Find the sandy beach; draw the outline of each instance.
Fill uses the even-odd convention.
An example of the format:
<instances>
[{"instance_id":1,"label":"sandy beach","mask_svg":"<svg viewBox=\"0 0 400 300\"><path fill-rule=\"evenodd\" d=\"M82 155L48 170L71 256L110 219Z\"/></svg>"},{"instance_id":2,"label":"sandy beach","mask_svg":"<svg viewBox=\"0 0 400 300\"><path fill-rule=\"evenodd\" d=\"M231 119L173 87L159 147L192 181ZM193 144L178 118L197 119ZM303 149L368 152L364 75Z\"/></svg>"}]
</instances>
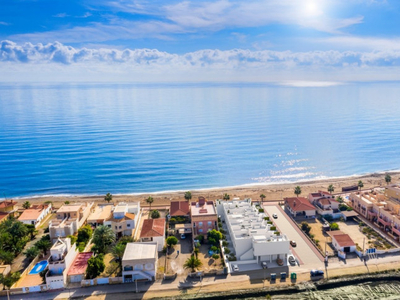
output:
<instances>
[{"instance_id":1,"label":"sandy beach","mask_svg":"<svg viewBox=\"0 0 400 300\"><path fill-rule=\"evenodd\" d=\"M237 197L241 199L248 198L255 200L260 199L260 194L264 194L266 197L264 201L279 201L286 197L296 196L293 193L295 186L300 186L302 190L301 196L307 196L309 192L314 192L320 190L327 190L328 185L333 184L335 189L334 194L342 192L342 187L357 184L358 180L362 180L364 185L363 189L368 189L378 187L384 187L386 184L384 176L388 173L375 173L366 175L341 178L333 178L321 180L283 184L243 186L198 190L192 190L192 198L196 200L198 196L203 196L210 200L221 199L224 193L229 194L231 199ZM154 199L152 207L169 205L170 201L179 200L184 200L184 192L167 192L163 193L146 193L134 195L113 195L113 202L120 202L124 201L129 202L141 201L141 206L148 206L145 199L152 195ZM15 199L20 202L29 201L33 203L52 201L56 208L60 206L64 201L77 202L87 201L104 202L104 195L97 196L57 196L35 197L27 197ZM392 183L400 181L400 172L388 172L392 178Z\"/></svg>"}]
</instances>

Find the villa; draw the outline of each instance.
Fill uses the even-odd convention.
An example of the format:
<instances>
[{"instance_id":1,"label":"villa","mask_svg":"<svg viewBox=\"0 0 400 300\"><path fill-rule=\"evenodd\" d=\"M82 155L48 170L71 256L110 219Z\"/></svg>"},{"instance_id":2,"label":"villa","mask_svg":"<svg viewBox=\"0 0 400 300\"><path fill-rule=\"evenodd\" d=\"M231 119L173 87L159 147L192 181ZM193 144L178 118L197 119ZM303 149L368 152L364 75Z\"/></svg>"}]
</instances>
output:
<instances>
[{"instance_id":1,"label":"villa","mask_svg":"<svg viewBox=\"0 0 400 300\"><path fill-rule=\"evenodd\" d=\"M25 209L21 215L19 216L18 220L25 224L30 225L35 225L36 229L39 226L41 221L51 212L51 204L47 205L34 205L29 208L30 209Z\"/></svg>"},{"instance_id":2,"label":"villa","mask_svg":"<svg viewBox=\"0 0 400 300\"><path fill-rule=\"evenodd\" d=\"M292 197L290 198L284 198L285 209L295 218L301 216L301 217L310 218L315 218L316 214L316 209L310 202L307 198L301 197Z\"/></svg>"},{"instance_id":3,"label":"villa","mask_svg":"<svg viewBox=\"0 0 400 300\"><path fill-rule=\"evenodd\" d=\"M340 218L342 215L339 209L339 205L340 203L334 199L334 196L327 192L321 191L317 192L319 193L310 193L307 198L308 198L309 202L314 205L318 214L323 216L327 215L331 215L334 218Z\"/></svg>"},{"instance_id":4,"label":"villa","mask_svg":"<svg viewBox=\"0 0 400 300\"><path fill-rule=\"evenodd\" d=\"M157 245L157 249L158 251L162 251L165 243L165 234L166 222L164 218L160 218L162 219L145 219L143 223L142 228L140 235L140 241L144 243L156 243Z\"/></svg>"},{"instance_id":5,"label":"villa","mask_svg":"<svg viewBox=\"0 0 400 300\"><path fill-rule=\"evenodd\" d=\"M140 217L140 202L130 203L121 202L115 207L111 214L109 218L104 221L104 225L111 228L118 238L124 236L133 236L136 227L139 221Z\"/></svg>"},{"instance_id":6,"label":"villa","mask_svg":"<svg viewBox=\"0 0 400 300\"><path fill-rule=\"evenodd\" d=\"M207 238L207 232L217 228L218 217L216 209L213 201L208 201L203 197L199 197L197 202L191 202L191 218L193 237L195 237L198 235L203 235L206 240Z\"/></svg>"},{"instance_id":7,"label":"villa","mask_svg":"<svg viewBox=\"0 0 400 300\"><path fill-rule=\"evenodd\" d=\"M136 280L147 280L152 281L156 278L156 273L158 258L157 247L158 249L157 243L141 243L138 242L134 243L127 243L125 251L122 260L122 272L123 282L127 283L132 282Z\"/></svg>"},{"instance_id":8,"label":"villa","mask_svg":"<svg viewBox=\"0 0 400 300\"><path fill-rule=\"evenodd\" d=\"M276 265L277 261L281 259L285 264L287 256L290 254L289 240L285 235L277 231L273 223L269 218L262 210L251 203L251 199L239 201L234 200L227 202L220 200L217 201L217 210L222 220L225 224L227 229L227 235L228 242L232 245L237 261L228 263L232 268L232 264L245 265L247 269L261 269L262 262L266 262L271 266Z\"/></svg>"},{"instance_id":9,"label":"villa","mask_svg":"<svg viewBox=\"0 0 400 300\"><path fill-rule=\"evenodd\" d=\"M93 209L87 220L87 223L91 225L91 226L95 228L98 226L103 225L106 221L111 215L113 207L113 204L99 204Z\"/></svg>"}]
</instances>

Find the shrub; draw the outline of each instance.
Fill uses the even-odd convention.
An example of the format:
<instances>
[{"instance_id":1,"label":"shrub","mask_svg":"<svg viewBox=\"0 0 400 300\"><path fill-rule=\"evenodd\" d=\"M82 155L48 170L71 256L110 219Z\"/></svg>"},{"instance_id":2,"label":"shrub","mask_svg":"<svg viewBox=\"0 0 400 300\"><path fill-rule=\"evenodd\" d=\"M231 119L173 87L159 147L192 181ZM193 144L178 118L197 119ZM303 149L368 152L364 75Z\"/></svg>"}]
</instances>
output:
<instances>
[{"instance_id":1,"label":"shrub","mask_svg":"<svg viewBox=\"0 0 400 300\"><path fill-rule=\"evenodd\" d=\"M151 213L151 218L154 219L160 218L160 212L157 210L153 210Z\"/></svg>"},{"instance_id":2,"label":"shrub","mask_svg":"<svg viewBox=\"0 0 400 300\"><path fill-rule=\"evenodd\" d=\"M178 239L174 236L171 236L166 239L166 244L170 247L176 245L178 243Z\"/></svg>"},{"instance_id":3,"label":"shrub","mask_svg":"<svg viewBox=\"0 0 400 300\"><path fill-rule=\"evenodd\" d=\"M337 230L339 230L339 225L336 223L332 223L330 226L330 228L332 231Z\"/></svg>"},{"instance_id":4,"label":"shrub","mask_svg":"<svg viewBox=\"0 0 400 300\"><path fill-rule=\"evenodd\" d=\"M77 237L73 235L70 235L66 237L70 238L71 242L71 245L75 244L77 240Z\"/></svg>"},{"instance_id":5,"label":"shrub","mask_svg":"<svg viewBox=\"0 0 400 300\"><path fill-rule=\"evenodd\" d=\"M270 229L271 231L275 231L276 230L276 226L272 226Z\"/></svg>"},{"instance_id":6,"label":"shrub","mask_svg":"<svg viewBox=\"0 0 400 300\"><path fill-rule=\"evenodd\" d=\"M257 211L259 211L259 213L264 213L264 209L261 208Z\"/></svg>"},{"instance_id":7,"label":"shrub","mask_svg":"<svg viewBox=\"0 0 400 300\"><path fill-rule=\"evenodd\" d=\"M227 241L223 241L222 243L223 247L227 247L229 244Z\"/></svg>"},{"instance_id":8,"label":"shrub","mask_svg":"<svg viewBox=\"0 0 400 300\"><path fill-rule=\"evenodd\" d=\"M225 247L224 249L224 253L229 254L231 252L230 249Z\"/></svg>"},{"instance_id":9,"label":"shrub","mask_svg":"<svg viewBox=\"0 0 400 300\"><path fill-rule=\"evenodd\" d=\"M220 257L218 254L214 254L213 253L212 258L216 260L217 259Z\"/></svg>"},{"instance_id":10,"label":"shrub","mask_svg":"<svg viewBox=\"0 0 400 300\"><path fill-rule=\"evenodd\" d=\"M224 235L226 232L225 230L221 228L219 231Z\"/></svg>"},{"instance_id":11,"label":"shrub","mask_svg":"<svg viewBox=\"0 0 400 300\"><path fill-rule=\"evenodd\" d=\"M64 202L66 205L70 204L70 201L66 201Z\"/></svg>"},{"instance_id":12,"label":"shrub","mask_svg":"<svg viewBox=\"0 0 400 300\"><path fill-rule=\"evenodd\" d=\"M194 238L199 241L201 243L203 243L204 239L204 236L203 235L199 235L196 237Z\"/></svg>"},{"instance_id":13,"label":"shrub","mask_svg":"<svg viewBox=\"0 0 400 300\"><path fill-rule=\"evenodd\" d=\"M276 235L280 235L280 232L279 231L275 231L274 234Z\"/></svg>"},{"instance_id":14,"label":"shrub","mask_svg":"<svg viewBox=\"0 0 400 300\"><path fill-rule=\"evenodd\" d=\"M304 231L307 235L310 233L311 229L311 227L307 222L303 221L301 224L301 228L303 232Z\"/></svg>"},{"instance_id":15,"label":"shrub","mask_svg":"<svg viewBox=\"0 0 400 300\"><path fill-rule=\"evenodd\" d=\"M86 276L88 279L92 279L95 278L103 272L105 268L104 260L104 256L103 254L99 254L99 255L95 257L91 257L88 261L88 264L86 272Z\"/></svg>"},{"instance_id":16,"label":"shrub","mask_svg":"<svg viewBox=\"0 0 400 300\"><path fill-rule=\"evenodd\" d=\"M85 248L86 244L83 242L81 242L77 244L77 249L78 247L79 252L83 252ZM95 247L92 247L92 251L93 249ZM95 250L94 252L96 252Z\"/></svg>"},{"instance_id":17,"label":"shrub","mask_svg":"<svg viewBox=\"0 0 400 300\"><path fill-rule=\"evenodd\" d=\"M232 256L231 254L228 258L229 261L237 261L237 260L236 256L232 254Z\"/></svg>"},{"instance_id":18,"label":"shrub","mask_svg":"<svg viewBox=\"0 0 400 300\"><path fill-rule=\"evenodd\" d=\"M223 226L221 222L218 222L218 227L221 228L223 227L221 226Z\"/></svg>"},{"instance_id":19,"label":"shrub","mask_svg":"<svg viewBox=\"0 0 400 300\"><path fill-rule=\"evenodd\" d=\"M212 246L211 249L211 251L216 252L218 251L218 247L214 246Z\"/></svg>"},{"instance_id":20,"label":"shrub","mask_svg":"<svg viewBox=\"0 0 400 300\"><path fill-rule=\"evenodd\" d=\"M270 218L268 217L264 217L264 220L270 220Z\"/></svg>"}]
</instances>

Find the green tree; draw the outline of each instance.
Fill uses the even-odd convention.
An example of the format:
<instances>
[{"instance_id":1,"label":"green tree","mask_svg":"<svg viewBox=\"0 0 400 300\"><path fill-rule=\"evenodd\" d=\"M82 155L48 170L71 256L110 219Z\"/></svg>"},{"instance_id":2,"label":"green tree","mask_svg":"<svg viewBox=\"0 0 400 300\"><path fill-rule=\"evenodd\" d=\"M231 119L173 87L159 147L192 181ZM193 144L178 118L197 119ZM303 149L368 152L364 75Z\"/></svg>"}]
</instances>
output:
<instances>
[{"instance_id":1,"label":"green tree","mask_svg":"<svg viewBox=\"0 0 400 300\"><path fill-rule=\"evenodd\" d=\"M391 176L388 174L385 175L385 180L388 185L391 181Z\"/></svg>"},{"instance_id":2,"label":"green tree","mask_svg":"<svg viewBox=\"0 0 400 300\"><path fill-rule=\"evenodd\" d=\"M83 226L78 230L77 243L77 244L82 243L84 243L86 246L87 243L90 239L92 237L93 231L90 225L86 224L88 225Z\"/></svg>"},{"instance_id":3,"label":"green tree","mask_svg":"<svg viewBox=\"0 0 400 300\"><path fill-rule=\"evenodd\" d=\"M15 257L14 253L9 251L1 250L0 251L0 261L2 261L4 265L5 264L12 264L13 261Z\"/></svg>"},{"instance_id":4,"label":"green tree","mask_svg":"<svg viewBox=\"0 0 400 300\"><path fill-rule=\"evenodd\" d=\"M28 229L26 225L12 217L5 221L0 224L0 249L6 251L13 252L15 256L22 251L29 239Z\"/></svg>"},{"instance_id":5,"label":"green tree","mask_svg":"<svg viewBox=\"0 0 400 300\"><path fill-rule=\"evenodd\" d=\"M300 186L296 186L294 190L295 195L298 197L301 193L302 191L301 192L301 187Z\"/></svg>"},{"instance_id":6,"label":"green tree","mask_svg":"<svg viewBox=\"0 0 400 300\"><path fill-rule=\"evenodd\" d=\"M39 274L42 279L42 283L45 284L46 282L46 275L48 271L47 267L46 269L40 272Z\"/></svg>"},{"instance_id":7,"label":"green tree","mask_svg":"<svg viewBox=\"0 0 400 300\"><path fill-rule=\"evenodd\" d=\"M127 244L118 242L113 248L112 247L111 253L114 258L118 260L119 267L122 272L122 260L126 247L126 245Z\"/></svg>"},{"instance_id":8,"label":"green tree","mask_svg":"<svg viewBox=\"0 0 400 300\"><path fill-rule=\"evenodd\" d=\"M26 226L28 230L28 235L29 233L31 241L33 238L34 240L35 235L38 233L38 229L37 231L35 225L29 224L26 225Z\"/></svg>"},{"instance_id":9,"label":"green tree","mask_svg":"<svg viewBox=\"0 0 400 300\"><path fill-rule=\"evenodd\" d=\"M158 210L153 210L151 213L151 218L154 219L160 218L160 214Z\"/></svg>"},{"instance_id":10,"label":"green tree","mask_svg":"<svg viewBox=\"0 0 400 300\"><path fill-rule=\"evenodd\" d=\"M339 230L339 225L336 223L332 223L330 226L330 228L332 231L337 230Z\"/></svg>"},{"instance_id":11,"label":"green tree","mask_svg":"<svg viewBox=\"0 0 400 300\"><path fill-rule=\"evenodd\" d=\"M73 235L68 235L67 238L70 238L71 242L71 245L75 244L77 240L77 237Z\"/></svg>"},{"instance_id":12,"label":"green tree","mask_svg":"<svg viewBox=\"0 0 400 300\"><path fill-rule=\"evenodd\" d=\"M310 233L311 229L310 225L306 222L304 220L301 224L301 228L303 232L304 231L307 235Z\"/></svg>"},{"instance_id":13,"label":"green tree","mask_svg":"<svg viewBox=\"0 0 400 300\"><path fill-rule=\"evenodd\" d=\"M149 196L146 200L146 204L147 202L150 206L150 210L148 211L151 211L151 205L154 201L153 197Z\"/></svg>"},{"instance_id":14,"label":"green tree","mask_svg":"<svg viewBox=\"0 0 400 300\"><path fill-rule=\"evenodd\" d=\"M194 250L195 257L198 258L198 255L200 251L198 247L195 247Z\"/></svg>"},{"instance_id":15,"label":"green tree","mask_svg":"<svg viewBox=\"0 0 400 300\"><path fill-rule=\"evenodd\" d=\"M34 247L31 247L24 252L25 256L27 257L29 261L32 261L40 252L40 251L36 246L32 246Z\"/></svg>"},{"instance_id":16,"label":"green tree","mask_svg":"<svg viewBox=\"0 0 400 300\"><path fill-rule=\"evenodd\" d=\"M104 196L106 197L104 198L106 202L107 200L108 204L111 200L112 202L112 194L108 193Z\"/></svg>"},{"instance_id":17,"label":"green tree","mask_svg":"<svg viewBox=\"0 0 400 300\"><path fill-rule=\"evenodd\" d=\"M222 238L222 233L214 229L212 230L207 233L209 242L213 241L213 244L218 244L219 242Z\"/></svg>"},{"instance_id":18,"label":"green tree","mask_svg":"<svg viewBox=\"0 0 400 300\"><path fill-rule=\"evenodd\" d=\"M177 244L178 243L178 239L174 236L171 236L166 239L166 243L168 247L171 247Z\"/></svg>"},{"instance_id":19,"label":"green tree","mask_svg":"<svg viewBox=\"0 0 400 300\"><path fill-rule=\"evenodd\" d=\"M358 182L358 186L360 190L364 187L364 185L362 181L360 179Z\"/></svg>"},{"instance_id":20,"label":"green tree","mask_svg":"<svg viewBox=\"0 0 400 300\"><path fill-rule=\"evenodd\" d=\"M122 244L127 245L125 244L130 243L134 242L134 241L133 237L129 236L124 236L120 238L118 242L120 244Z\"/></svg>"},{"instance_id":21,"label":"green tree","mask_svg":"<svg viewBox=\"0 0 400 300\"><path fill-rule=\"evenodd\" d=\"M230 200L230 195L226 193L223 195L223 200L227 201Z\"/></svg>"},{"instance_id":22,"label":"green tree","mask_svg":"<svg viewBox=\"0 0 400 300\"><path fill-rule=\"evenodd\" d=\"M0 274L0 283L9 289L17 282L20 278L21 277L19 272L17 272L11 273L11 272L5 276L2 274Z\"/></svg>"},{"instance_id":23,"label":"green tree","mask_svg":"<svg viewBox=\"0 0 400 300\"><path fill-rule=\"evenodd\" d=\"M42 239L35 243L35 245L39 250L43 251L44 255L47 255L47 251L52 247L52 243L50 242L51 241L46 239Z\"/></svg>"},{"instance_id":24,"label":"green tree","mask_svg":"<svg viewBox=\"0 0 400 300\"><path fill-rule=\"evenodd\" d=\"M328 187L328 192L332 194L333 191L334 193L334 187L331 183Z\"/></svg>"},{"instance_id":25,"label":"green tree","mask_svg":"<svg viewBox=\"0 0 400 300\"><path fill-rule=\"evenodd\" d=\"M340 196L339 196L335 199L340 203L344 203L344 201L342 197Z\"/></svg>"},{"instance_id":26,"label":"green tree","mask_svg":"<svg viewBox=\"0 0 400 300\"><path fill-rule=\"evenodd\" d=\"M70 201L65 201L64 204L68 205L69 203L70 205Z\"/></svg>"},{"instance_id":27,"label":"green tree","mask_svg":"<svg viewBox=\"0 0 400 300\"><path fill-rule=\"evenodd\" d=\"M196 269L202 266L202 262L199 259L192 255L192 256L185 261L184 266L183 264L184 269L191 269L191 272L195 272Z\"/></svg>"},{"instance_id":28,"label":"green tree","mask_svg":"<svg viewBox=\"0 0 400 300\"><path fill-rule=\"evenodd\" d=\"M29 209L31 205L29 201L25 201L22 205L23 208L25 209Z\"/></svg>"},{"instance_id":29,"label":"green tree","mask_svg":"<svg viewBox=\"0 0 400 300\"><path fill-rule=\"evenodd\" d=\"M265 197L266 198L265 194L261 194L260 197L261 201L264 201Z\"/></svg>"},{"instance_id":30,"label":"green tree","mask_svg":"<svg viewBox=\"0 0 400 300\"><path fill-rule=\"evenodd\" d=\"M115 242L115 235L111 228L110 228L106 226L102 225L98 227L94 230L92 242L96 245L96 246L100 254L101 253L105 253L106 247L114 242Z\"/></svg>"},{"instance_id":31,"label":"green tree","mask_svg":"<svg viewBox=\"0 0 400 300\"><path fill-rule=\"evenodd\" d=\"M91 279L95 278L101 274L104 271L105 267L104 259L104 255L102 253L94 257L92 257L88 260L88 264L86 272L86 277L87 279Z\"/></svg>"},{"instance_id":32,"label":"green tree","mask_svg":"<svg viewBox=\"0 0 400 300\"><path fill-rule=\"evenodd\" d=\"M192 199L192 195L190 191L186 191L188 192L185 192L184 198L188 201L190 201Z\"/></svg>"}]
</instances>

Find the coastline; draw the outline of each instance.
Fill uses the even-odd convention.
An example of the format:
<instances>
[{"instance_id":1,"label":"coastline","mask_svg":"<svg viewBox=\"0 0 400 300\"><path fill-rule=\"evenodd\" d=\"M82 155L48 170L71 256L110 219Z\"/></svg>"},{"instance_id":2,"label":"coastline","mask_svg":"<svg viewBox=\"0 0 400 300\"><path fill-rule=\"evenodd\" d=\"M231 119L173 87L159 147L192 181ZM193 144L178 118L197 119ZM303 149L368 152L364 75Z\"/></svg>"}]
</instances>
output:
<instances>
[{"instance_id":1,"label":"coastline","mask_svg":"<svg viewBox=\"0 0 400 300\"><path fill-rule=\"evenodd\" d=\"M320 190L327 190L328 185L333 184L335 190L333 194L340 193L342 187L356 184L361 179L364 184L364 189L368 189L378 187L384 187L386 183L384 178L386 174L392 175L392 182L396 182L400 180L400 171L390 171L388 172L370 173L370 174L341 177L318 179L314 179L289 183L276 183L266 184L260 183L226 187L208 188L203 189L191 190L193 199L195 199L199 196L203 196L211 200L221 199L224 193L228 193L231 198L252 198L254 201L259 199L260 194L264 194L267 197L263 201L279 201L286 197L294 196L293 190L295 186L299 185L302 190L301 196L307 196L309 192L314 192ZM168 191L125 194L113 194L113 201L121 202L122 201L131 202L140 201L142 206L147 206L145 199L151 195L154 199L152 207L169 205L169 201L184 200L183 194L186 190ZM76 202L83 201L87 201L104 202L104 195L38 195L36 196L31 196L11 198L19 202L25 201L36 202L52 201L57 202L72 201Z\"/></svg>"}]
</instances>

